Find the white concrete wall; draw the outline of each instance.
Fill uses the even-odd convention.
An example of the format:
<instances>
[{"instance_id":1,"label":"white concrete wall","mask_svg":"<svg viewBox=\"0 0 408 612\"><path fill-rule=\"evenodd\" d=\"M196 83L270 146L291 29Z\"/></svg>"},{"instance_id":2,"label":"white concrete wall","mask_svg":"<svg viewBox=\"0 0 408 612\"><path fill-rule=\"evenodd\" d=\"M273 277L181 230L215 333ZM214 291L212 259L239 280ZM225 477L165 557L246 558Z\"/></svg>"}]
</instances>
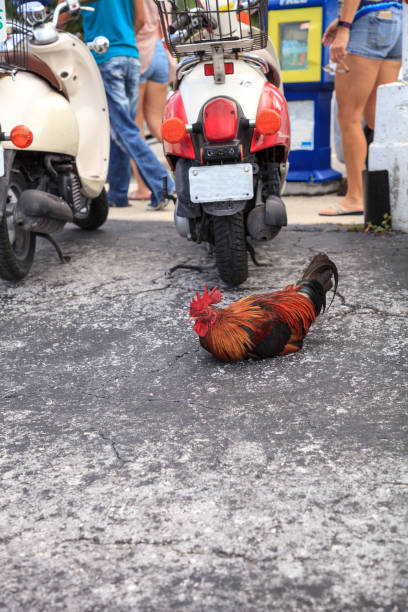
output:
<instances>
[{"instance_id":1,"label":"white concrete wall","mask_svg":"<svg viewBox=\"0 0 408 612\"><path fill-rule=\"evenodd\" d=\"M378 87L376 113L374 142L370 145L369 158L369 170L387 170L389 174L390 200L393 229L408 232L408 5L403 2L403 64L401 72L402 79L395 83L393 83Z\"/></svg>"}]
</instances>

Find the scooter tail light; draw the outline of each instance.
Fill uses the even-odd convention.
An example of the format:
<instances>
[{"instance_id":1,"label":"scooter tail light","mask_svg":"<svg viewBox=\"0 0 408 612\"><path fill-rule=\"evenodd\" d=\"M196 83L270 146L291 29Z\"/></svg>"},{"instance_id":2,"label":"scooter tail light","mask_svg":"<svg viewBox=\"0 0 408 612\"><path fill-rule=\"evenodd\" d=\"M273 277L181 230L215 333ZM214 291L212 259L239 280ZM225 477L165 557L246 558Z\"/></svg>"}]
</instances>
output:
<instances>
[{"instance_id":1,"label":"scooter tail light","mask_svg":"<svg viewBox=\"0 0 408 612\"><path fill-rule=\"evenodd\" d=\"M213 76L214 74L214 65L212 64L205 64L204 66L204 70L205 76ZM225 74L233 74L234 72L234 64L231 62L227 62L225 63L224 64Z\"/></svg>"},{"instance_id":2,"label":"scooter tail light","mask_svg":"<svg viewBox=\"0 0 408 612\"><path fill-rule=\"evenodd\" d=\"M237 133L238 121L238 114L236 104L230 100L222 98L218 98L206 104L203 111L203 123L205 136L208 142L226 141L234 139Z\"/></svg>"},{"instance_id":3,"label":"scooter tail light","mask_svg":"<svg viewBox=\"0 0 408 612\"><path fill-rule=\"evenodd\" d=\"M191 136L188 132L187 128L188 122L184 105L180 90L176 90L167 101L165 107L163 117L163 123L171 119L177 119L184 125L186 132L183 138L177 142L169 142L163 136L163 147L168 162L171 168L174 169L174 160L179 157L191 159L195 159L195 152ZM181 126L176 129L181 129Z\"/></svg>"},{"instance_id":4,"label":"scooter tail light","mask_svg":"<svg viewBox=\"0 0 408 612\"><path fill-rule=\"evenodd\" d=\"M31 130L27 126L21 125L17 125L11 130L10 135L10 140L16 147L21 148L27 148L32 144L33 140L33 134Z\"/></svg>"},{"instance_id":5,"label":"scooter tail light","mask_svg":"<svg viewBox=\"0 0 408 612\"><path fill-rule=\"evenodd\" d=\"M164 121L161 127L161 132L163 139L170 143L177 143L182 141L186 134L186 126L180 118L176 117L172 117Z\"/></svg>"},{"instance_id":6,"label":"scooter tail light","mask_svg":"<svg viewBox=\"0 0 408 612\"><path fill-rule=\"evenodd\" d=\"M283 161L286 161L290 148L290 124L287 103L284 97L277 87L268 82L264 84L259 100L256 116L255 123L250 149L251 153L277 146L282 148L283 154Z\"/></svg>"},{"instance_id":7,"label":"scooter tail light","mask_svg":"<svg viewBox=\"0 0 408 612\"><path fill-rule=\"evenodd\" d=\"M276 111L272 109L266 109L261 111L257 114L256 121L256 127L257 131L264 135L272 135L276 133L280 129L281 123L281 119L280 114Z\"/></svg>"}]
</instances>

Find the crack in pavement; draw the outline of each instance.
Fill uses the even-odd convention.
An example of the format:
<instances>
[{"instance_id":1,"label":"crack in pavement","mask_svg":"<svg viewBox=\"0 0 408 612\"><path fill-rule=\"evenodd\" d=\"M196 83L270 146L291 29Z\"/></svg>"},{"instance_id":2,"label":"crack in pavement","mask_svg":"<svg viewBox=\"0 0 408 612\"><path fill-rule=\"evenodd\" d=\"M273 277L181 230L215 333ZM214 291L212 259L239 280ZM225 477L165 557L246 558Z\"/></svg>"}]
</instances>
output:
<instances>
[{"instance_id":1,"label":"crack in pavement","mask_svg":"<svg viewBox=\"0 0 408 612\"><path fill-rule=\"evenodd\" d=\"M171 403L181 403L187 400L179 400L162 397L156 397L152 394L151 396L132 396L132 398L124 399L118 398L112 395L101 395L84 391L83 390L83 394L93 397L97 399L109 399L107 400L117 399L121 403L131 403L135 400L146 401L161 401Z\"/></svg>"},{"instance_id":2,"label":"crack in pavement","mask_svg":"<svg viewBox=\"0 0 408 612\"><path fill-rule=\"evenodd\" d=\"M363 312L370 312L376 315L384 318L407 319L408 315L407 313L392 313L378 309L374 307L365 305L360 306L356 305L345 304L346 308L348 308L348 312L343 312L333 313L331 316L332 319L337 318L345 318L345 317Z\"/></svg>"},{"instance_id":3,"label":"crack in pavement","mask_svg":"<svg viewBox=\"0 0 408 612\"><path fill-rule=\"evenodd\" d=\"M122 279L119 281L111 281L92 287L87 291L67 293L67 287L61 289L61 291L54 291L53 295L57 298L62 294L67 301L78 298L83 299L83 298L96 295L99 291L104 289L109 285L115 284L118 282L129 281L132 279ZM135 292L130 291L128 292L116 293L112 295L102 296L106 300L110 300L122 297L137 297L148 293L155 292L164 291L171 288L177 288L170 282L163 286L146 289ZM49 298L47 295L41 296L37 294L32 295L32 299L29 303L29 308L20 313L20 316L31 314L32 306L40 306L46 302L49 303ZM0 301L5 300L12 302L17 297L17 293L11 296L4 296L0 297ZM27 301L18 303L23 307L26 306ZM153 279L152 283L157 282L157 279Z\"/></svg>"},{"instance_id":4,"label":"crack in pavement","mask_svg":"<svg viewBox=\"0 0 408 612\"><path fill-rule=\"evenodd\" d=\"M159 402L181 404L192 407L198 406L206 409L207 410L222 410L223 408L219 406L211 405L200 402L193 398L177 399L173 399L165 397L157 397L152 394L151 396L132 396L132 398L124 399L114 396L99 395L83 391L83 394L99 399L113 400L117 401L121 404L131 404L135 401ZM107 439L105 440L109 441L111 440Z\"/></svg>"},{"instance_id":5,"label":"crack in pavement","mask_svg":"<svg viewBox=\"0 0 408 612\"><path fill-rule=\"evenodd\" d=\"M130 460L123 459L120 455L119 452L116 447L116 443L108 438L102 433L98 432L99 436L105 441L109 443L112 449L114 454L118 460L122 463L121 467L126 463L130 463Z\"/></svg>"},{"instance_id":6,"label":"crack in pavement","mask_svg":"<svg viewBox=\"0 0 408 612\"><path fill-rule=\"evenodd\" d=\"M113 542L103 541L97 536L90 537L82 535L77 538L62 540L58 545L73 543L86 542L100 546L141 546L164 547L170 548L175 553L182 556L207 556L214 555L220 558L229 559L240 559L251 564L265 562L276 559L278 557L269 557L262 559L256 559L248 556L244 553L238 553L231 551L227 551L216 548L206 551L194 549L183 551L174 546L183 542L168 540L159 541L140 539L141 540L123 539L114 540Z\"/></svg>"},{"instance_id":7,"label":"crack in pavement","mask_svg":"<svg viewBox=\"0 0 408 612\"><path fill-rule=\"evenodd\" d=\"M174 359L171 361L167 362L167 366L154 369L155 370L150 370L150 373L164 372L171 368L181 359L185 356L188 355L199 352L199 348L193 350L185 351L179 355L175 355Z\"/></svg>"},{"instance_id":8,"label":"crack in pavement","mask_svg":"<svg viewBox=\"0 0 408 612\"><path fill-rule=\"evenodd\" d=\"M170 283L166 285L165 286L147 289L139 291L135 293L131 292L122 293L118 293L113 295L107 296L105 296L105 299L108 300L117 299L117 298L126 296L127 297L137 297L144 294L149 293L155 292L164 291L170 288L173 288L171 284Z\"/></svg>"},{"instance_id":9,"label":"crack in pavement","mask_svg":"<svg viewBox=\"0 0 408 612\"><path fill-rule=\"evenodd\" d=\"M347 312L342 312L334 313L330 316L333 318L336 318L348 316L350 314L358 313L362 311L368 311L373 313L379 316L385 317L396 318L402 318L407 319L408 313L390 313L389 311L385 311L373 306L365 304L349 304L343 295L337 292L337 297L338 295L341 301L341 305L349 309Z\"/></svg>"}]
</instances>

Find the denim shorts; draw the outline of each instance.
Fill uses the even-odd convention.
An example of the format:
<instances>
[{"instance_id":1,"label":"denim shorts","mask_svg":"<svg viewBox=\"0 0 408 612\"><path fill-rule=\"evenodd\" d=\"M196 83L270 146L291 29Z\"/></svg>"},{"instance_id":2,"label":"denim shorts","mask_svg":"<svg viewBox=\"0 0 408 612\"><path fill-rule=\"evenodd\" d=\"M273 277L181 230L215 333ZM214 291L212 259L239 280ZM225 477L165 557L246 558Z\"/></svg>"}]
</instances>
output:
<instances>
[{"instance_id":1,"label":"denim shorts","mask_svg":"<svg viewBox=\"0 0 408 612\"><path fill-rule=\"evenodd\" d=\"M140 83L147 83L145 82L150 81L169 84L170 74L170 70L169 61L162 41L158 39L156 43L151 62L148 68L140 77Z\"/></svg>"},{"instance_id":2,"label":"denim shorts","mask_svg":"<svg viewBox=\"0 0 408 612\"><path fill-rule=\"evenodd\" d=\"M374 11L362 16L354 22L350 34L350 38L347 50L349 54L360 56L372 59L385 60L401 60L402 54L402 10L392 7L379 11ZM385 18L380 15L386 13L393 15L389 18Z\"/></svg>"}]
</instances>

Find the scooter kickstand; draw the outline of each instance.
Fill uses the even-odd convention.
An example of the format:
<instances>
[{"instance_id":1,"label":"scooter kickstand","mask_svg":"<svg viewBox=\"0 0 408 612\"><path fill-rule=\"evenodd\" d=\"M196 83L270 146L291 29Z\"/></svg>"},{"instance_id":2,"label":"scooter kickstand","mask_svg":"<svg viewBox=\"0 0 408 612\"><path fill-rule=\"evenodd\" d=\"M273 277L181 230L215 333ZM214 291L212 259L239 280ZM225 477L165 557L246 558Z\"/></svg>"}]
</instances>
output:
<instances>
[{"instance_id":1,"label":"scooter kickstand","mask_svg":"<svg viewBox=\"0 0 408 612\"><path fill-rule=\"evenodd\" d=\"M164 176L162 180L163 180L163 198L168 200L172 200L175 205L177 198L173 193L171 194L168 193L168 183L167 176Z\"/></svg>"},{"instance_id":2,"label":"scooter kickstand","mask_svg":"<svg viewBox=\"0 0 408 612\"><path fill-rule=\"evenodd\" d=\"M260 263L257 259L255 250L253 246L249 241L250 240L246 239L246 246L254 265L258 267L266 266L269 264L264 263Z\"/></svg>"},{"instance_id":3,"label":"scooter kickstand","mask_svg":"<svg viewBox=\"0 0 408 612\"><path fill-rule=\"evenodd\" d=\"M44 233L36 232L37 235L44 238L50 242L54 247L56 250L61 263L61 264L65 264L71 260L71 256L65 256L62 251L58 244L53 237L49 234Z\"/></svg>"}]
</instances>

